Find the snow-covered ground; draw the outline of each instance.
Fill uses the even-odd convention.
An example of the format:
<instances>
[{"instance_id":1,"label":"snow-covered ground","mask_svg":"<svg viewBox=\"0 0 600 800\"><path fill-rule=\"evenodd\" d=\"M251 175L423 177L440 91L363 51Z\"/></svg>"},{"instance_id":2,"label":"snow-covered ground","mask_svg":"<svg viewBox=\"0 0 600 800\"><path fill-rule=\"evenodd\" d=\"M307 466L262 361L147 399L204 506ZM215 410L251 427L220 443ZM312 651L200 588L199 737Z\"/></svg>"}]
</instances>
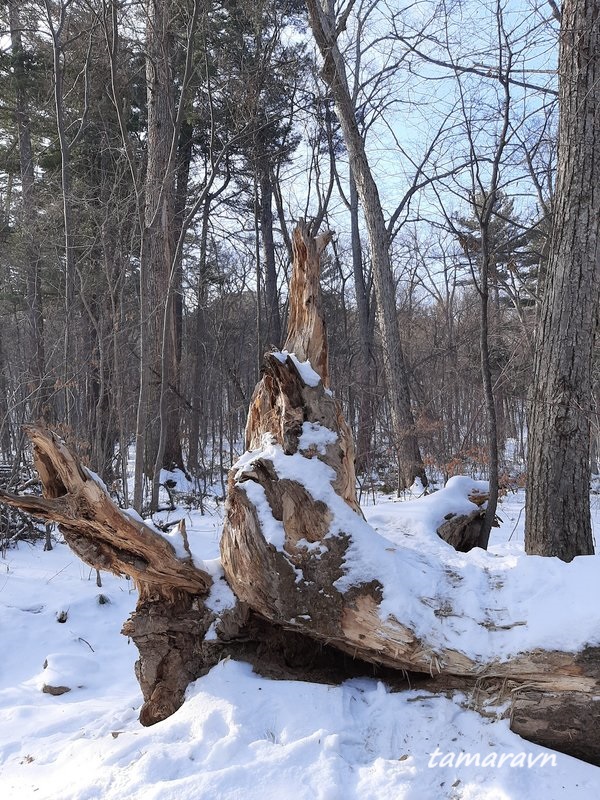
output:
<instances>
[{"instance_id":1,"label":"snow-covered ground","mask_svg":"<svg viewBox=\"0 0 600 800\"><path fill-rule=\"evenodd\" d=\"M128 581L102 574L103 587L97 588L94 574L61 543L50 553L23 543L0 558L0 799L97 800L234 800L301 800L434 800L445 798L517 800L533 797L597 799L600 783L600 770L564 755L551 753L511 734L506 720L485 719L468 708L469 697L451 699L418 691L391 694L381 682L353 679L338 687L268 680L253 674L248 666L228 659L190 687L186 703L173 717L146 730L136 721L141 700L133 668L137 650L118 632L137 599ZM572 567L523 557L523 493L507 496L500 511L504 523L493 535L489 556L478 552L455 556L465 574L491 566L512 576L515 598L529 580L534 587L541 569L555 598L556 610L532 597L528 612L548 619L548 642L554 639L552 615L572 600L572 575L577 571L580 599L600 585L600 558L578 559ZM423 549L427 514L420 505L383 500L364 509L373 527L399 545ZM214 510L208 515L189 512L185 521L195 555L209 561L217 557L221 515ZM44 684L69 686L71 691L56 697L41 691ZM473 584L455 588L466 608ZM592 497L596 529L600 531L600 504Z\"/></svg>"}]
</instances>

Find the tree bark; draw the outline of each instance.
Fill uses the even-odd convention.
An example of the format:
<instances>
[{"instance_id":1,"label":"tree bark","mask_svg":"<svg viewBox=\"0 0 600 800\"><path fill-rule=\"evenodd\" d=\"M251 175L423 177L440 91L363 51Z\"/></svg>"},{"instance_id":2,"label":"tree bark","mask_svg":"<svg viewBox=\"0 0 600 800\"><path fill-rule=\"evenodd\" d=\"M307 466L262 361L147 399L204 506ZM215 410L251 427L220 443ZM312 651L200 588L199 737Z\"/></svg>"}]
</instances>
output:
<instances>
[{"instance_id":1,"label":"tree bark","mask_svg":"<svg viewBox=\"0 0 600 800\"><path fill-rule=\"evenodd\" d=\"M490 358L489 335L490 318L489 309L489 286L491 259L489 236L489 227L495 193L492 193L486 200L480 220L481 244L480 279L479 291L480 299L480 362L483 388L486 408L486 421L489 457L488 474L489 496L478 543L481 548L487 549L490 535L495 520L499 491L499 480L498 471L499 459L496 402L493 385Z\"/></svg>"},{"instance_id":2,"label":"tree bark","mask_svg":"<svg viewBox=\"0 0 600 800\"><path fill-rule=\"evenodd\" d=\"M173 39L172 23L173 11L171 0L149 0L146 30L146 78L148 109L147 157L143 241L140 270L142 306L141 310L144 333L142 345L150 351L142 360L142 374L139 404L147 407L138 412L136 438L136 459L143 458L145 475L152 476L152 508L157 509L160 469L164 465L165 453L169 458L168 468L182 464L179 424L179 402L175 391L178 384L177 335L175 305L175 291L176 267L175 260L176 138L174 80L172 71ZM140 464L137 464L136 504L140 505ZM144 444L142 455L137 452L141 440Z\"/></svg>"},{"instance_id":3,"label":"tree bark","mask_svg":"<svg viewBox=\"0 0 600 800\"><path fill-rule=\"evenodd\" d=\"M366 469L370 459L370 446L373 424L372 416L373 412L372 384L370 379L372 372L374 321L369 302L369 292L365 281L359 225L358 204L358 196L352 170L350 170L349 183L352 255L353 273L357 310L359 341L359 362L357 382L360 395L358 417L356 447L356 467L359 472Z\"/></svg>"},{"instance_id":4,"label":"tree bark","mask_svg":"<svg viewBox=\"0 0 600 800\"><path fill-rule=\"evenodd\" d=\"M600 16L597 3L592 0L566 0L563 7L559 64L559 95L560 111L557 183L554 202L549 265L537 333L529 414L528 479L526 506L525 548L528 553L558 557L566 561L594 552L589 505L590 466L589 462L590 422L592 410L592 368L600 302L600 239L598 225L600 214L600 195L597 190L600 179Z\"/></svg>"},{"instance_id":5,"label":"tree bark","mask_svg":"<svg viewBox=\"0 0 600 800\"><path fill-rule=\"evenodd\" d=\"M34 196L35 184L34 163L30 121L27 111L27 97L24 86L25 77L24 64L25 55L22 43L19 1L10 0L8 6L15 89L15 115L18 133L20 166L22 193L22 230L25 242L27 315L28 319L28 341L31 355L30 370L31 417L36 420L41 419L48 421L50 414L50 390L46 376L46 363L44 341L44 329L42 296L40 274L40 254L35 235L35 200Z\"/></svg>"},{"instance_id":6,"label":"tree bark","mask_svg":"<svg viewBox=\"0 0 600 800\"><path fill-rule=\"evenodd\" d=\"M566 752L575 757L600 766L600 712L597 701L591 700L589 696L580 692L572 692L532 691L524 690L518 692L512 704L510 715L510 726L513 731L526 739L544 747ZM568 751L564 748L568 741Z\"/></svg>"},{"instance_id":7,"label":"tree bark","mask_svg":"<svg viewBox=\"0 0 600 800\"><path fill-rule=\"evenodd\" d=\"M332 3L327 0L321 5L320 0L307 0L310 26L323 59L322 76L332 94L348 152L350 164L363 209L370 245L385 377L393 431L394 445L397 453L399 469L399 488L409 488L417 478L426 486L427 478L418 444L411 404L408 376L397 317L395 285L390 257L390 240L377 187L368 160L363 139L359 130L347 80L344 62L337 44L336 23Z\"/></svg>"}]
</instances>

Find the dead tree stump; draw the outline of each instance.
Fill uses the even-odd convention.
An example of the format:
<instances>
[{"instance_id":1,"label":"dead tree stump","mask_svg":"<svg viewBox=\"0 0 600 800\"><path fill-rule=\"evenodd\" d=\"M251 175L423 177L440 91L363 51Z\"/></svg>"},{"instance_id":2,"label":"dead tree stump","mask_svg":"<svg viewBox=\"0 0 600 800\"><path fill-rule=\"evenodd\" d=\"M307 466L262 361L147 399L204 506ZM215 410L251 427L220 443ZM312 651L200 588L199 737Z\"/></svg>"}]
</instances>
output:
<instances>
[{"instance_id":1,"label":"dead tree stump","mask_svg":"<svg viewBox=\"0 0 600 800\"><path fill-rule=\"evenodd\" d=\"M600 764L599 724L600 672L599 647L585 647L575 653L534 649L509 656L494 655L493 642L496 632L524 623L509 616L501 630L474 616L470 623L483 628L491 650L476 658L456 648L456 636L448 638L443 621L454 609L438 607L436 597L419 596L421 583L407 604L390 604L395 588L405 582L408 568L401 549L390 545L365 522L356 499L353 441L341 409L328 387L327 341L320 307L319 262L330 235L314 238L302 222L294 233L294 259L286 350L268 353L248 413L245 455L231 468L221 552L225 576L239 603L217 617L205 604L213 580L192 561L183 530L180 534L182 558L159 532L117 508L93 476L84 469L55 435L36 427L27 427L45 496L18 496L0 491L0 500L58 524L71 548L90 566L132 576L140 593L136 610L122 630L135 641L140 653L136 668L145 701L139 718L146 725L167 717L180 706L187 685L226 653L249 659L268 674L282 674L281 653L302 664L301 675L321 679L361 662L393 670L395 674L420 673L429 689L473 690L475 707L498 695L511 698L513 729L532 740ZM467 530L475 519L453 520L457 543L473 538ZM205 641L205 633L212 622L218 638Z\"/></svg>"}]
</instances>

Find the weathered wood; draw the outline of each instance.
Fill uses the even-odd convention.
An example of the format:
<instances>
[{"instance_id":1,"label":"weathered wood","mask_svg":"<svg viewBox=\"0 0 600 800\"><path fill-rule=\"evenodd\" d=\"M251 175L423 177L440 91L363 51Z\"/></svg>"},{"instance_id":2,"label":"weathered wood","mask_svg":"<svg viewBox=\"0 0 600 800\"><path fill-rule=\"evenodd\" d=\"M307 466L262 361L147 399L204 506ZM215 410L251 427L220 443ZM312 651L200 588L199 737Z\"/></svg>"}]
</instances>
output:
<instances>
[{"instance_id":1,"label":"weathered wood","mask_svg":"<svg viewBox=\"0 0 600 800\"><path fill-rule=\"evenodd\" d=\"M135 666L135 672L145 700L140 712L140 722L144 725L151 725L168 717L182 705L185 692L189 684L216 662L205 663L205 655L202 649L202 642L214 616L205 606L200 597L184 591L171 593L168 598L160 590L151 595L147 588L143 596L139 599L135 611L123 625L122 633L133 640L140 654Z\"/></svg>"},{"instance_id":2,"label":"weathered wood","mask_svg":"<svg viewBox=\"0 0 600 800\"><path fill-rule=\"evenodd\" d=\"M302 632L365 661L409 671L477 678L501 677L548 689L599 692L600 664L579 666L576 654L540 651L521 654L504 661L471 658L441 642L418 637L403 620L401 607L395 616L382 617L379 610L385 588L376 579L341 592L334 584L344 575L347 549L356 531L332 529L333 509L311 495L300 482L280 475L272 459L297 455L326 463L333 469L341 463L339 442L327 446L326 452L298 451L298 435L302 422L326 421L339 434L334 415L327 410L334 401L322 387L306 387L292 365L282 363L274 356L266 356L263 384L286 391L286 396L270 405L286 410L285 419L294 421L283 434L279 425L271 425L268 433L274 446L272 458L268 445L230 472L226 518L221 544L222 565L229 583L237 597L274 624ZM265 530L272 521L282 529L283 540L280 548L269 542ZM320 403L314 402L320 390ZM287 370L287 379L279 375ZM337 484L332 474L333 489Z\"/></svg>"},{"instance_id":3,"label":"weathered wood","mask_svg":"<svg viewBox=\"0 0 600 800\"><path fill-rule=\"evenodd\" d=\"M39 518L56 522L72 550L90 566L133 578L139 594L136 610L125 624L123 632L134 640L140 654L136 670L145 701L140 714L142 724L151 724L169 715L181 705L187 685L200 671L198 644L214 617L202 604L212 584L212 576L193 565L184 529L180 530L181 542L188 556L179 558L170 542L146 524L116 507L104 489L70 452L59 437L37 426L27 426L25 430L34 445L34 462L43 486L43 497L0 492L2 502L22 509Z\"/></svg>"},{"instance_id":4,"label":"weathered wood","mask_svg":"<svg viewBox=\"0 0 600 800\"><path fill-rule=\"evenodd\" d=\"M255 390L251 401L245 435L246 450L250 452L261 449L266 437L280 445L286 454L291 455L298 452L304 423L331 431L336 435L335 441L325 446L322 453L313 449L314 456L332 468L335 478L333 484L335 491L349 506L362 516L356 495L356 484L353 439L338 402L324 390L323 385L309 386L304 383L291 356L268 353L264 359L262 378Z\"/></svg>"},{"instance_id":5,"label":"weathered wood","mask_svg":"<svg viewBox=\"0 0 600 800\"><path fill-rule=\"evenodd\" d=\"M578 653L537 650L503 658L469 656L447 645L442 627L418 635L401 607L385 615L380 612L386 588L379 576L349 580L350 549L363 535L370 547L382 545L363 518L356 500L352 437L336 400L303 359L326 369L327 353L324 326L319 325L318 258L322 249L302 226L295 235L294 292L310 301L296 309L288 341L295 354L274 352L265 356L263 374L252 399L246 432L247 454L231 469L221 555L226 577L239 602L218 617L204 605L213 579L193 564L183 530L180 535L187 555L179 559L170 543L152 528L116 508L103 488L55 436L37 427L27 427L44 491L43 498L0 492L0 500L59 523L69 545L91 566L133 576L140 593L137 609L122 630L135 641L141 655L135 667L145 700L139 719L149 725L171 714L181 705L186 687L225 654L247 659L259 670L274 677L303 677L315 680L337 680L348 674L396 675L400 686L406 673L420 673L419 684L428 688L472 690L486 698L511 699L513 729L540 743L600 763L600 742L586 731L598 722L595 710L600 694L600 648L587 647ZM402 579L402 554L386 547L397 562L396 576ZM487 639L498 629L483 619ZM436 599L423 597L419 601L430 610ZM485 502L485 494L469 497L477 506ZM217 637L204 639L210 625ZM509 620L501 629L524 623Z\"/></svg>"},{"instance_id":6,"label":"weathered wood","mask_svg":"<svg viewBox=\"0 0 600 800\"><path fill-rule=\"evenodd\" d=\"M293 270L289 288L289 303L288 330L284 349L294 353L302 361L309 361L321 378L325 386L329 386L328 351L326 327L321 308L320 271L320 257L333 236L331 230L316 237L310 236L306 223L301 219L292 234Z\"/></svg>"},{"instance_id":7,"label":"weathered wood","mask_svg":"<svg viewBox=\"0 0 600 800\"><path fill-rule=\"evenodd\" d=\"M167 539L141 521L119 509L113 502L105 490L71 453L59 437L47 430L37 426L26 426L25 431L34 445L34 463L43 485L43 496L21 495L0 491L0 500L9 505L20 508L41 519L57 522L68 544L90 566L133 578L142 596L147 592L153 593L158 586L164 593L183 591L198 594L205 594L212 583L211 577L194 566L188 549L186 559L177 558L173 547Z\"/></svg>"},{"instance_id":8,"label":"weathered wood","mask_svg":"<svg viewBox=\"0 0 600 800\"><path fill-rule=\"evenodd\" d=\"M335 584L345 573L348 548L357 532L355 522L364 523L347 480L354 473L346 464L351 447L351 438L339 410L323 382L306 381L292 358L269 353L265 358L262 379L256 388L249 414L246 441L249 453L230 471L225 525L221 543L222 562L227 579L239 599L272 623L338 649L358 659L396 670L424 673L441 685L471 687L491 684L517 691L521 686L541 692L569 696L569 701L600 697L600 659L589 648L582 654L537 650L503 659L489 658L474 659L426 635L420 639L403 619L401 607L395 615L381 616L380 607L385 587L376 579L341 590ZM313 497L297 476L311 470L309 461L325 463L331 470L331 502ZM456 545L468 548L478 543L481 510L451 520ZM320 325L311 325L312 337L305 342L303 353L311 353L311 364L327 362ZM318 265L312 260L312 274L303 259L301 270L294 265L294 291L304 293L307 281L312 289ZM325 447L301 447L302 436L307 427L328 430L332 438ZM341 495L357 518L342 527L334 496ZM559 735L548 745L569 752L569 739ZM481 493L469 499L481 507L487 497ZM487 633L494 633L490 624L483 623Z\"/></svg>"},{"instance_id":9,"label":"weathered wood","mask_svg":"<svg viewBox=\"0 0 600 800\"><path fill-rule=\"evenodd\" d=\"M245 435L245 447L247 451L258 450L262 445L265 435L272 437L289 454L297 453L304 423L320 426L334 432L337 437L336 442L326 446L323 454L316 453L317 457L332 468L335 474L334 489L357 513L361 513L356 494L353 436L338 403L326 389L328 378L328 349L325 324L322 316L320 284L320 258L331 237L331 232L315 237L310 236L306 224L301 221L293 232L293 270L290 285L290 306L285 354L265 354L262 376L251 398ZM304 382L292 357L288 353L294 354L299 362L308 362L322 381L316 386L308 385Z\"/></svg>"},{"instance_id":10,"label":"weathered wood","mask_svg":"<svg viewBox=\"0 0 600 800\"><path fill-rule=\"evenodd\" d=\"M482 507L488 500L489 495L485 492L474 490L469 496L469 500L479 508L468 514L459 515L451 513L447 515L444 522L437 528L437 534L459 552L467 552L475 547L480 546L487 550L487 541L482 542L482 533L485 511Z\"/></svg>"},{"instance_id":11,"label":"weathered wood","mask_svg":"<svg viewBox=\"0 0 600 800\"><path fill-rule=\"evenodd\" d=\"M566 752L570 755L600 766L600 697L578 692L568 692L536 691L518 689L512 701L510 716L510 726L513 731L523 737L544 747Z\"/></svg>"},{"instance_id":12,"label":"weathered wood","mask_svg":"<svg viewBox=\"0 0 600 800\"><path fill-rule=\"evenodd\" d=\"M467 515L449 514L444 523L438 527L437 532L440 537L455 549L460 552L467 552L477 546L480 538L483 519L483 515L480 510L476 510Z\"/></svg>"}]
</instances>

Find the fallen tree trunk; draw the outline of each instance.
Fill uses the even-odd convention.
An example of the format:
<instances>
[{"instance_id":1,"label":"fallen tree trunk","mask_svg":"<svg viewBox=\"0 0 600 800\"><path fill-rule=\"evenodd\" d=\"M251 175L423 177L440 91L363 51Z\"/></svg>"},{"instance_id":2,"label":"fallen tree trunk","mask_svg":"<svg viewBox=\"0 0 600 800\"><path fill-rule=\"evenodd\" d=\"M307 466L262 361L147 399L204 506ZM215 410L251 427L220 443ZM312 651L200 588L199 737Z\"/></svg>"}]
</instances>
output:
<instances>
[{"instance_id":1,"label":"fallen tree trunk","mask_svg":"<svg viewBox=\"0 0 600 800\"><path fill-rule=\"evenodd\" d=\"M362 660L397 670L463 680L463 686L473 685L509 688L512 702L518 700L521 686L569 698L569 709L579 704L600 722L600 711L588 711L589 701L600 693L600 649L589 647L577 654L536 648L506 656L501 647L477 658L457 648L446 634L443 622L454 610L431 597L418 598L423 616L431 621L427 629L419 631L400 604L390 608L389 596L395 593L389 577L401 583L408 566L403 561L404 554L384 541L365 523L356 501L352 438L339 406L327 388L327 343L317 315L319 260L325 238L311 241L302 226L295 231L294 306L284 353L266 354L262 377L251 402L246 433L246 455L230 470L227 511L221 545L222 563L228 581L237 597L276 626L300 632ZM469 550L478 543L482 505L487 498L471 495L471 512L454 516L437 532L460 549ZM573 727L568 735L547 737L538 723L535 740L562 749L577 748ZM484 615L471 626L485 630L485 636L526 623L509 617L501 626ZM519 710L512 723L522 731L524 714ZM600 748L592 746L595 756L583 747L589 758L600 758ZM415 597L407 597L406 607L415 604ZM320 363L321 375L311 368ZM304 305L297 298L308 298Z\"/></svg>"},{"instance_id":2,"label":"fallen tree trunk","mask_svg":"<svg viewBox=\"0 0 600 800\"><path fill-rule=\"evenodd\" d=\"M524 738L545 747L565 752L572 756L600 766L600 712L598 708L598 697L578 692L561 692L520 690L511 705L510 718L510 728Z\"/></svg>"},{"instance_id":3,"label":"fallen tree trunk","mask_svg":"<svg viewBox=\"0 0 600 800\"><path fill-rule=\"evenodd\" d=\"M286 347L300 352L269 353L265 357L262 377L251 402L246 433L246 455L230 470L227 511L221 543L222 564L229 583L237 597L271 622L321 640L363 660L409 671L460 676L526 679L530 684L587 691L596 687L600 667L590 673L562 664L563 655L532 651L503 662L499 657L475 659L444 643L445 636L440 626L419 636L403 618L402 607L387 614L381 607L390 588L376 567L398 561L391 571L402 580L402 557L365 523L356 500L352 437L338 403L309 362L300 360L309 353L327 377L327 344L319 314L318 292L321 251L328 238L311 239L303 225L294 231L295 262L292 282L296 297L306 298L304 305L296 301L289 325ZM467 526L475 521L486 496L472 496L472 514L463 516ZM380 562L372 566L374 555Z\"/></svg>"},{"instance_id":4,"label":"fallen tree trunk","mask_svg":"<svg viewBox=\"0 0 600 800\"><path fill-rule=\"evenodd\" d=\"M230 470L227 511L221 543L222 562L226 578L238 598L274 624L300 632L331 645L361 660L407 671L479 678L505 678L547 689L592 692L599 690L600 660L585 659L578 665L575 655L537 650L505 658L492 654L476 659L445 643L444 619L452 615L452 607L430 614L431 598L418 599L423 615L431 616L431 628L420 635L403 617L402 606L387 612L386 596L396 590L385 582L389 574L403 580L403 553L378 536L363 519L347 484L351 447L338 404L320 383L316 385L305 363L299 365L292 355L269 354L265 358L262 381L253 399L262 412L250 415L247 433L248 453ZM486 617L472 623L490 633L493 623ZM505 629L524 623L508 618ZM277 409L286 409L281 418L275 413Z\"/></svg>"},{"instance_id":5,"label":"fallen tree trunk","mask_svg":"<svg viewBox=\"0 0 600 800\"><path fill-rule=\"evenodd\" d=\"M383 539L365 522L356 498L353 441L339 405L327 387L327 345L319 298L319 259L329 237L312 238L302 223L294 233L294 278L286 350L268 353L248 413L246 452L229 473L226 517L221 544L222 563L226 578L237 599L235 606L220 613L210 610L211 576L192 560L183 530L177 548L156 530L116 508L104 490L54 435L35 427L27 428L44 488L44 498L0 493L5 502L59 523L69 545L91 566L133 576L140 593L137 609L122 629L137 644L140 654L136 669L145 699L140 718L145 725L166 717L181 704L186 685L227 654L250 660L266 675L331 680L371 670L401 685L406 673L421 673L419 684L430 689L473 691L473 705L482 708L488 700L509 699L514 729L537 742L600 763L600 744L589 733L590 723L600 721L595 699L600 697L600 648L583 645L578 652L548 651L534 645L521 652L510 652L505 637L527 623L508 607L503 617L495 613L492 597L480 596L480 607L466 615L452 604L461 578L450 566ZM481 654L460 646L457 629L484 642ZM483 497L471 496L465 518L475 520ZM558 726L561 710L576 715L573 724Z\"/></svg>"},{"instance_id":6,"label":"fallen tree trunk","mask_svg":"<svg viewBox=\"0 0 600 800\"><path fill-rule=\"evenodd\" d=\"M132 577L139 594L136 610L124 626L123 633L132 638L141 654L135 669L145 701L139 717L144 724L151 724L173 713L181 704L186 687L200 672L199 644L214 617L204 606L203 600L208 595L212 582L211 576L193 564L184 526L172 537L180 556L168 539L136 517L121 510L112 501L103 486L74 457L59 437L37 426L26 426L25 431L33 444L35 465L43 485L43 496L17 495L1 491L0 499L9 505L20 508L38 518L57 522L68 546L85 562L94 568Z\"/></svg>"},{"instance_id":7,"label":"fallen tree trunk","mask_svg":"<svg viewBox=\"0 0 600 800\"><path fill-rule=\"evenodd\" d=\"M479 545L487 550L487 537L482 540L482 531L489 493L475 490L467 496L469 500L476 508L464 514L448 513L437 529L437 535L459 552L468 552ZM498 519L494 518L493 527L498 526Z\"/></svg>"}]
</instances>

